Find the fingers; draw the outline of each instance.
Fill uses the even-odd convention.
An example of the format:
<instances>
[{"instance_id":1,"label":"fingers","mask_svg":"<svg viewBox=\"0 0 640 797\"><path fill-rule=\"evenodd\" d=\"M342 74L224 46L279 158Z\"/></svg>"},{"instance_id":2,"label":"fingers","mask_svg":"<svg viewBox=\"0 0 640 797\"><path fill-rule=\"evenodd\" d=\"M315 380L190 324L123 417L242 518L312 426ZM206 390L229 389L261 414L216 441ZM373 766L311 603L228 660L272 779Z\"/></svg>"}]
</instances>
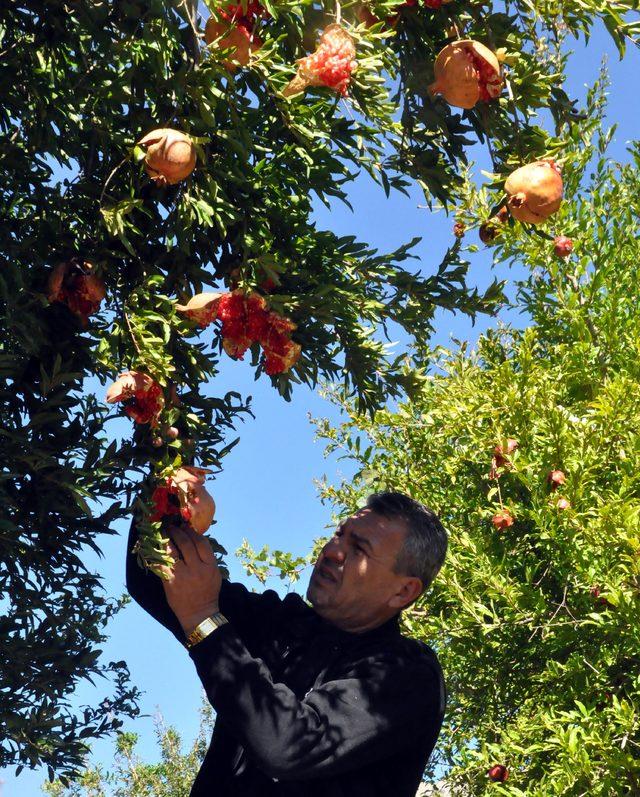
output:
<instances>
[{"instance_id":1,"label":"fingers","mask_svg":"<svg viewBox=\"0 0 640 797\"><path fill-rule=\"evenodd\" d=\"M172 538L182 555L187 566L200 563L213 564L216 560L208 540L196 532L187 525L173 527L169 532Z\"/></svg>"}]
</instances>

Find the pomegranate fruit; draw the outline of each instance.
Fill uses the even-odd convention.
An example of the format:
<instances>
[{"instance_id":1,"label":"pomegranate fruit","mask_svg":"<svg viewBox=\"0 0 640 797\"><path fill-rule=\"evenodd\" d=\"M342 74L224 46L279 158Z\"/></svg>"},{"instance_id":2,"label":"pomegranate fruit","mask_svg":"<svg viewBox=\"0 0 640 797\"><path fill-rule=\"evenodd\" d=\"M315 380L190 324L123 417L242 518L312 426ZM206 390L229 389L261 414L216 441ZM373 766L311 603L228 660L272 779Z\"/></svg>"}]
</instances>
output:
<instances>
[{"instance_id":1,"label":"pomegranate fruit","mask_svg":"<svg viewBox=\"0 0 640 797\"><path fill-rule=\"evenodd\" d=\"M509 456L518 448L519 444L517 440L510 438L508 438L504 444L499 444L495 446L493 453L496 467L501 467L510 463Z\"/></svg>"},{"instance_id":2,"label":"pomegranate fruit","mask_svg":"<svg viewBox=\"0 0 640 797\"><path fill-rule=\"evenodd\" d=\"M217 317L222 323L223 348L228 355L241 360L246 351L254 342L259 341L266 329L266 321L267 317L266 300L258 294L254 293L245 294L240 288L231 292L223 294L218 301L217 312Z\"/></svg>"},{"instance_id":3,"label":"pomegranate fruit","mask_svg":"<svg viewBox=\"0 0 640 797\"><path fill-rule=\"evenodd\" d=\"M264 350L266 374L272 375L285 372L297 362L301 352L300 345L292 341L290 335L296 328L296 324L290 320L268 310L266 300L258 294L254 293L245 294L242 290L237 289L220 297L217 307L217 317L222 323L223 350L230 356L241 359L248 348L255 342L259 342Z\"/></svg>"},{"instance_id":4,"label":"pomegranate fruit","mask_svg":"<svg viewBox=\"0 0 640 797\"><path fill-rule=\"evenodd\" d=\"M296 324L289 320L271 311L266 318L266 328L260 342L265 352L265 372L270 375L286 372L296 363L301 353L301 346L290 339L290 335L296 328Z\"/></svg>"},{"instance_id":5,"label":"pomegranate fruit","mask_svg":"<svg viewBox=\"0 0 640 797\"><path fill-rule=\"evenodd\" d=\"M487 102L496 98L500 95L503 85L503 81L499 61L494 52L479 42L463 38L444 47L437 56L434 66L434 82L427 88L431 95L442 95L450 105L470 110L480 101Z\"/></svg>"},{"instance_id":6,"label":"pomegranate fruit","mask_svg":"<svg viewBox=\"0 0 640 797\"><path fill-rule=\"evenodd\" d=\"M505 190L508 196L507 205L512 216L518 220L535 224L539 224L543 222L559 209L563 194L563 183L559 168L553 160L539 160L518 168L510 174L505 183Z\"/></svg>"},{"instance_id":7,"label":"pomegranate fruit","mask_svg":"<svg viewBox=\"0 0 640 797\"><path fill-rule=\"evenodd\" d=\"M185 305L176 303L176 310L203 328L207 327L217 316L218 303L223 293L204 292L194 295Z\"/></svg>"},{"instance_id":8,"label":"pomegranate fruit","mask_svg":"<svg viewBox=\"0 0 640 797\"><path fill-rule=\"evenodd\" d=\"M161 128L152 131L143 137L137 144L146 151L145 160L145 168L152 180L159 186L173 185L187 178L195 168L196 160L196 150L191 138L183 132L169 128Z\"/></svg>"},{"instance_id":9,"label":"pomegranate fruit","mask_svg":"<svg viewBox=\"0 0 640 797\"><path fill-rule=\"evenodd\" d=\"M487 773L490 780L496 782L505 782L508 778L508 770L506 766L502 765L494 765L489 769Z\"/></svg>"},{"instance_id":10,"label":"pomegranate fruit","mask_svg":"<svg viewBox=\"0 0 640 797\"><path fill-rule=\"evenodd\" d=\"M122 373L119 377L109 388L106 395L106 403L115 403L124 402L124 411L135 422L141 424L150 424L152 428L158 426L158 417L164 405L164 398L161 386L148 375L138 371L128 371Z\"/></svg>"},{"instance_id":11,"label":"pomegranate fruit","mask_svg":"<svg viewBox=\"0 0 640 797\"><path fill-rule=\"evenodd\" d=\"M228 19L221 14L222 18L211 15L207 21L205 28L205 40L208 46L214 45L220 49L228 49L232 50L231 56L223 61L224 65L230 71L234 71L239 65L244 67L248 65L254 53L262 47L262 41L254 32L255 22L248 17L237 17L232 14Z\"/></svg>"},{"instance_id":12,"label":"pomegranate fruit","mask_svg":"<svg viewBox=\"0 0 640 797\"><path fill-rule=\"evenodd\" d=\"M152 494L151 501L153 508L150 518L153 522L161 520L165 517L173 515L179 516L186 522L198 533L203 534L210 526L213 521L215 513L215 502L204 486L205 474L212 472L207 469L190 466L186 466L176 470L174 474L167 478L165 483L157 486Z\"/></svg>"},{"instance_id":13,"label":"pomegranate fruit","mask_svg":"<svg viewBox=\"0 0 640 797\"><path fill-rule=\"evenodd\" d=\"M297 61L297 74L283 90L283 96L288 96L300 93L310 86L326 86L345 96L347 92L351 76L357 64L355 57L356 53L354 41L350 34L340 25L332 23L323 30L317 47L314 53Z\"/></svg>"},{"instance_id":14,"label":"pomegranate fruit","mask_svg":"<svg viewBox=\"0 0 640 797\"><path fill-rule=\"evenodd\" d=\"M514 522L514 518L508 510L501 510L492 517L492 523L497 530L502 530L512 526Z\"/></svg>"},{"instance_id":15,"label":"pomegranate fruit","mask_svg":"<svg viewBox=\"0 0 640 797\"><path fill-rule=\"evenodd\" d=\"M210 527L215 515L215 502L204 486L205 476L210 470L191 466L186 466L178 469L171 479L171 483L177 490L180 503L180 515L197 533L202 534Z\"/></svg>"},{"instance_id":16,"label":"pomegranate fruit","mask_svg":"<svg viewBox=\"0 0 640 797\"><path fill-rule=\"evenodd\" d=\"M569 500L563 497L559 497L556 504L556 508L561 511L563 511L571 508L571 504Z\"/></svg>"},{"instance_id":17,"label":"pomegranate fruit","mask_svg":"<svg viewBox=\"0 0 640 797\"><path fill-rule=\"evenodd\" d=\"M563 485L566 481L566 476L563 471L553 469L548 475L547 479L552 491Z\"/></svg>"},{"instance_id":18,"label":"pomegranate fruit","mask_svg":"<svg viewBox=\"0 0 640 797\"><path fill-rule=\"evenodd\" d=\"M561 258L565 258L569 257L573 250L573 240L563 235L555 237L553 242L555 255Z\"/></svg>"},{"instance_id":19,"label":"pomegranate fruit","mask_svg":"<svg viewBox=\"0 0 640 797\"><path fill-rule=\"evenodd\" d=\"M70 311L78 317L83 327L87 326L90 315L97 311L106 295L106 288L103 281L92 273L93 265L88 262L74 259L56 265L50 275L47 287L47 298L50 303L58 302L66 305Z\"/></svg>"},{"instance_id":20,"label":"pomegranate fruit","mask_svg":"<svg viewBox=\"0 0 640 797\"><path fill-rule=\"evenodd\" d=\"M486 244L490 244L502 233L502 229L508 219L509 213L506 205L499 209L495 215L489 218L489 220L481 224L479 231L479 236L481 241Z\"/></svg>"}]
</instances>

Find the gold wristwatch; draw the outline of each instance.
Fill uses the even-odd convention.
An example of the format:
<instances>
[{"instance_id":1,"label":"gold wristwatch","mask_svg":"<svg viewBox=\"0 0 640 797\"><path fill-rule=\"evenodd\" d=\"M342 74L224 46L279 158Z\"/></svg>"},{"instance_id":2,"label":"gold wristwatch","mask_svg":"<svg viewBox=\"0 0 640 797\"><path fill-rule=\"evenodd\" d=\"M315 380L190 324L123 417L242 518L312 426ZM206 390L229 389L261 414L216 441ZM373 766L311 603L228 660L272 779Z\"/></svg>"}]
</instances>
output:
<instances>
[{"instance_id":1,"label":"gold wristwatch","mask_svg":"<svg viewBox=\"0 0 640 797\"><path fill-rule=\"evenodd\" d=\"M191 648L201 641L218 628L228 622L227 618L218 611L201 622L196 627L187 638L187 648Z\"/></svg>"}]
</instances>

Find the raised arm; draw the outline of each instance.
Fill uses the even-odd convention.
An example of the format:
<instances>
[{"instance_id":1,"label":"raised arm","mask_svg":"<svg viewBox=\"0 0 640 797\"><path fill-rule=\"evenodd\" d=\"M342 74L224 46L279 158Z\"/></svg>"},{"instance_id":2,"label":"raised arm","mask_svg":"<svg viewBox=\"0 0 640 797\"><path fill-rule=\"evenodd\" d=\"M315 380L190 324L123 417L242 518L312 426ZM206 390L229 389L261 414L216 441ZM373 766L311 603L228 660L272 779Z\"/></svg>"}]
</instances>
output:
<instances>
[{"instance_id":1,"label":"raised arm","mask_svg":"<svg viewBox=\"0 0 640 797\"><path fill-rule=\"evenodd\" d=\"M434 746L443 720L446 696L441 670L437 663L419 655L407 662L400 662L391 655L382 654L373 662L363 660L300 699L283 683L275 683L262 660L252 657L231 625L224 625L189 651L211 704L264 773L279 780L302 780L334 775L353 770L404 749L420 738Z\"/></svg>"},{"instance_id":2,"label":"raised arm","mask_svg":"<svg viewBox=\"0 0 640 797\"><path fill-rule=\"evenodd\" d=\"M231 621L245 643L253 648L277 619L283 601L274 590L267 590L263 593L252 593L242 584L223 580L218 598L219 610ZM138 534L134 518L131 525L127 544L126 567L126 586L133 599L147 612L175 635L183 645L186 641L184 632L179 621L169 605L160 577L140 567L133 552Z\"/></svg>"},{"instance_id":3,"label":"raised arm","mask_svg":"<svg viewBox=\"0 0 640 797\"><path fill-rule=\"evenodd\" d=\"M138 539L138 534L135 517L131 524L127 541L126 562L126 586L132 598L155 619L175 635L183 645L185 641L184 633L176 617L167 602L160 577L139 566L133 549Z\"/></svg>"}]
</instances>

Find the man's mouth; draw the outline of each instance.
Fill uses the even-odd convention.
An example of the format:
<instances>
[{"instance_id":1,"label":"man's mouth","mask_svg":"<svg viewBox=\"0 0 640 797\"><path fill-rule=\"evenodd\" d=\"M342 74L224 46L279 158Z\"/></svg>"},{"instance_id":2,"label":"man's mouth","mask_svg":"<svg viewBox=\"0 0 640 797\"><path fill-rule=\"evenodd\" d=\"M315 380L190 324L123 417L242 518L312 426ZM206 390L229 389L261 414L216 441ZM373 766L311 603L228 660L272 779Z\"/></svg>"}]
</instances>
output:
<instances>
[{"instance_id":1,"label":"man's mouth","mask_svg":"<svg viewBox=\"0 0 640 797\"><path fill-rule=\"evenodd\" d=\"M324 581L337 583L337 577L327 569L321 567L316 570L316 575Z\"/></svg>"}]
</instances>

